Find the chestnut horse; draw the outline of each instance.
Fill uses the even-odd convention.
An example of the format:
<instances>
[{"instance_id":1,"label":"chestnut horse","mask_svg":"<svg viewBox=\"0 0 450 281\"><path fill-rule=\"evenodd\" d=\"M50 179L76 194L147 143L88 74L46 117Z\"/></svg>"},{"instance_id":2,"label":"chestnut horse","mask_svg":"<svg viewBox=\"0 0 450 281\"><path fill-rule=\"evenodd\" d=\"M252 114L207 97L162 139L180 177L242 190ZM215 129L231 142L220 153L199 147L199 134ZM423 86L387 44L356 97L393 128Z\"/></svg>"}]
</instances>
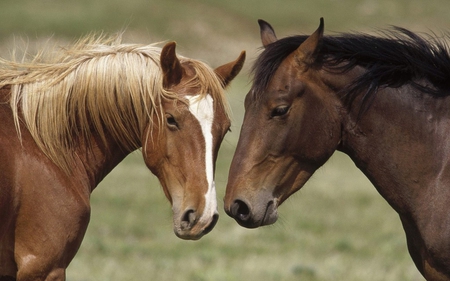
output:
<instances>
[{"instance_id":1,"label":"chestnut horse","mask_svg":"<svg viewBox=\"0 0 450 281\"><path fill-rule=\"evenodd\" d=\"M450 56L446 43L429 35L420 36L405 29L397 28L377 36L362 34L345 34L333 36L323 36L323 18L318 30L310 36L294 36L278 40L272 27L264 21L260 21L262 43L265 48L255 63L253 85L245 100L245 115L236 151L231 165L225 199L225 209L240 225L251 228L274 223L277 219L277 207L292 194L301 188L314 172L328 160L336 149L348 154L357 166L371 181L379 192L399 215L405 231L410 254L420 272L429 280L450 280L450 141Z\"/></svg>"},{"instance_id":2,"label":"chestnut horse","mask_svg":"<svg viewBox=\"0 0 450 281\"><path fill-rule=\"evenodd\" d=\"M220 143L231 125L223 89L240 71L246 58L243 51L238 59L214 70L202 62L175 55L175 43L167 43L162 49L154 45L121 44L118 40L91 37L55 55L53 60L45 62L40 57L29 63L2 62L0 75L0 280L65 280L65 269L76 253L84 236L90 216L90 194L102 179L131 152L141 147L146 165L159 179L163 189L172 206L174 233L182 239L199 239L213 228L218 218L214 178L214 167Z\"/></svg>"}]
</instances>

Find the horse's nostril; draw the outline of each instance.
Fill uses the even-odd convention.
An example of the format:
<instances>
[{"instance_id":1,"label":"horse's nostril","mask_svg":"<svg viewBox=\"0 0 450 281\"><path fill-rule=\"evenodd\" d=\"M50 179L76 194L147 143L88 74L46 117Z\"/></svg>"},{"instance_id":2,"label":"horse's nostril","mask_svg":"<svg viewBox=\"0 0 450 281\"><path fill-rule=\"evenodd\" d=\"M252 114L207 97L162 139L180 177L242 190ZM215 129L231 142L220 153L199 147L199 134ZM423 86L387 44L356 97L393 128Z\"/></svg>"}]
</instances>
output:
<instances>
[{"instance_id":1,"label":"horse's nostril","mask_svg":"<svg viewBox=\"0 0 450 281\"><path fill-rule=\"evenodd\" d=\"M192 227L195 223L196 219L196 215L194 210L192 209L188 209L184 214L182 217L181 222L181 224L182 228L187 229Z\"/></svg>"},{"instance_id":2,"label":"horse's nostril","mask_svg":"<svg viewBox=\"0 0 450 281\"><path fill-rule=\"evenodd\" d=\"M236 200L235 200L231 208L231 212L234 218L239 220L243 222L247 221L250 217L250 209L246 203L243 201L238 199Z\"/></svg>"}]
</instances>

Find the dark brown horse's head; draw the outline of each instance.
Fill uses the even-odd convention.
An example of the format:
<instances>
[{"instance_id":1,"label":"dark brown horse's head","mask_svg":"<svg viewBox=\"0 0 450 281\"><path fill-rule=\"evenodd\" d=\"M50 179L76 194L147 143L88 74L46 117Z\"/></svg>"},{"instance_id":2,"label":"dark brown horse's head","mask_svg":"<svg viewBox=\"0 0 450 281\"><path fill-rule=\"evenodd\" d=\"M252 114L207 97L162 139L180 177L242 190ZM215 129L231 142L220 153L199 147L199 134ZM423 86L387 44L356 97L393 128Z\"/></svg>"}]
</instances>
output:
<instances>
[{"instance_id":1,"label":"dark brown horse's head","mask_svg":"<svg viewBox=\"0 0 450 281\"><path fill-rule=\"evenodd\" d=\"M143 137L143 151L145 162L150 169L159 179L166 195L172 205L175 234L184 239L198 239L211 230L217 222L218 217L214 177L215 163L220 145L230 126L226 102L223 95L223 89L240 71L244 63L245 53L243 52L236 61L226 64L210 72L205 71L205 65L196 61L178 59L175 52L175 43L168 43L161 52L161 66L163 73L163 83L166 90L176 94L178 98L162 100L162 116L157 117L164 120L154 120L152 129L147 129Z\"/></svg>"},{"instance_id":2,"label":"dark brown horse's head","mask_svg":"<svg viewBox=\"0 0 450 281\"><path fill-rule=\"evenodd\" d=\"M321 71L316 61L316 56L320 47L323 34L323 19L315 33L310 36L279 62L275 70L267 60L272 54L267 54L278 41L272 28L267 22L260 21L262 43L265 48L254 68L255 76L254 83L245 100L245 115L237 148L231 166L225 199L225 211L244 227L256 227L273 223L277 220L277 207L292 194L303 186L312 174L330 157L337 147L340 139L339 100L329 95L330 89L322 80L317 78ZM266 71L273 71L270 77L264 77Z\"/></svg>"}]
</instances>

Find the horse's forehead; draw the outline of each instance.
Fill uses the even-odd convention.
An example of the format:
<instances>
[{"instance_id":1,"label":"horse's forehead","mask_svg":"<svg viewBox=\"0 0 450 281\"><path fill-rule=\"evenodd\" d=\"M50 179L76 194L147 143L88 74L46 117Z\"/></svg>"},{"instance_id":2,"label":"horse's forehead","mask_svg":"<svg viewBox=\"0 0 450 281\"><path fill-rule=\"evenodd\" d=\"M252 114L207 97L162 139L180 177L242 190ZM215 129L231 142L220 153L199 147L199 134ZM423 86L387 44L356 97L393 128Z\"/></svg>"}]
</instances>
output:
<instances>
[{"instance_id":1,"label":"horse's forehead","mask_svg":"<svg viewBox=\"0 0 450 281\"><path fill-rule=\"evenodd\" d=\"M203 96L201 95L190 95L186 96L186 98L189 102L189 111L200 121L206 120L210 120L211 122L214 117L214 104L213 106L214 101L211 95L209 94Z\"/></svg>"},{"instance_id":2,"label":"horse's forehead","mask_svg":"<svg viewBox=\"0 0 450 281\"><path fill-rule=\"evenodd\" d=\"M218 136L216 135L224 132L222 131L228 129L231 124L229 117L224 104L218 104L224 102L219 98L214 98L214 96L210 94L205 95L187 96L187 98L189 101L189 110L192 115L199 121L201 125L206 122L211 124L211 133L216 137Z\"/></svg>"},{"instance_id":3,"label":"horse's forehead","mask_svg":"<svg viewBox=\"0 0 450 281\"><path fill-rule=\"evenodd\" d=\"M278 93L286 90L294 84L298 84L302 82L304 77L303 78L301 74L302 72L298 65L295 61L295 57L288 56L273 72L270 76L266 83L262 80L256 78L251 90L250 91L247 96L248 100L260 102L268 101L276 97Z\"/></svg>"},{"instance_id":4,"label":"horse's forehead","mask_svg":"<svg viewBox=\"0 0 450 281\"><path fill-rule=\"evenodd\" d=\"M284 83L288 81L291 81L296 80L301 78L301 74L299 78L299 76L302 72L301 66L297 61L294 55L290 55L282 61L282 62L274 72L273 76L269 84L274 83Z\"/></svg>"}]
</instances>

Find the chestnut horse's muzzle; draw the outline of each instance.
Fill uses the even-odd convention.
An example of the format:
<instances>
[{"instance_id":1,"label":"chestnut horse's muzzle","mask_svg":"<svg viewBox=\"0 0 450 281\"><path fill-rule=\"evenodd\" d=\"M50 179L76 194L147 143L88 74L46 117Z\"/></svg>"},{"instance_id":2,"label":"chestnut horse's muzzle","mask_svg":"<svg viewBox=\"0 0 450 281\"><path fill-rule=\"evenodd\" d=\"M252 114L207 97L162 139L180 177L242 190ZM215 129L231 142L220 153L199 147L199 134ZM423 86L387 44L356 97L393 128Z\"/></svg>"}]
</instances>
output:
<instances>
[{"instance_id":1,"label":"chestnut horse's muzzle","mask_svg":"<svg viewBox=\"0 0 450 281\"><path fill-rule=\"evenodd\" d=\"M213 229L217 222L219 217L219 215L216 210L211 216L207 215L198 214L194 209L189 209L179 216L174 214L174 232L179 238L187 240L198 240L203 236L207 234Z\"/></svg>"}]
</instances>

